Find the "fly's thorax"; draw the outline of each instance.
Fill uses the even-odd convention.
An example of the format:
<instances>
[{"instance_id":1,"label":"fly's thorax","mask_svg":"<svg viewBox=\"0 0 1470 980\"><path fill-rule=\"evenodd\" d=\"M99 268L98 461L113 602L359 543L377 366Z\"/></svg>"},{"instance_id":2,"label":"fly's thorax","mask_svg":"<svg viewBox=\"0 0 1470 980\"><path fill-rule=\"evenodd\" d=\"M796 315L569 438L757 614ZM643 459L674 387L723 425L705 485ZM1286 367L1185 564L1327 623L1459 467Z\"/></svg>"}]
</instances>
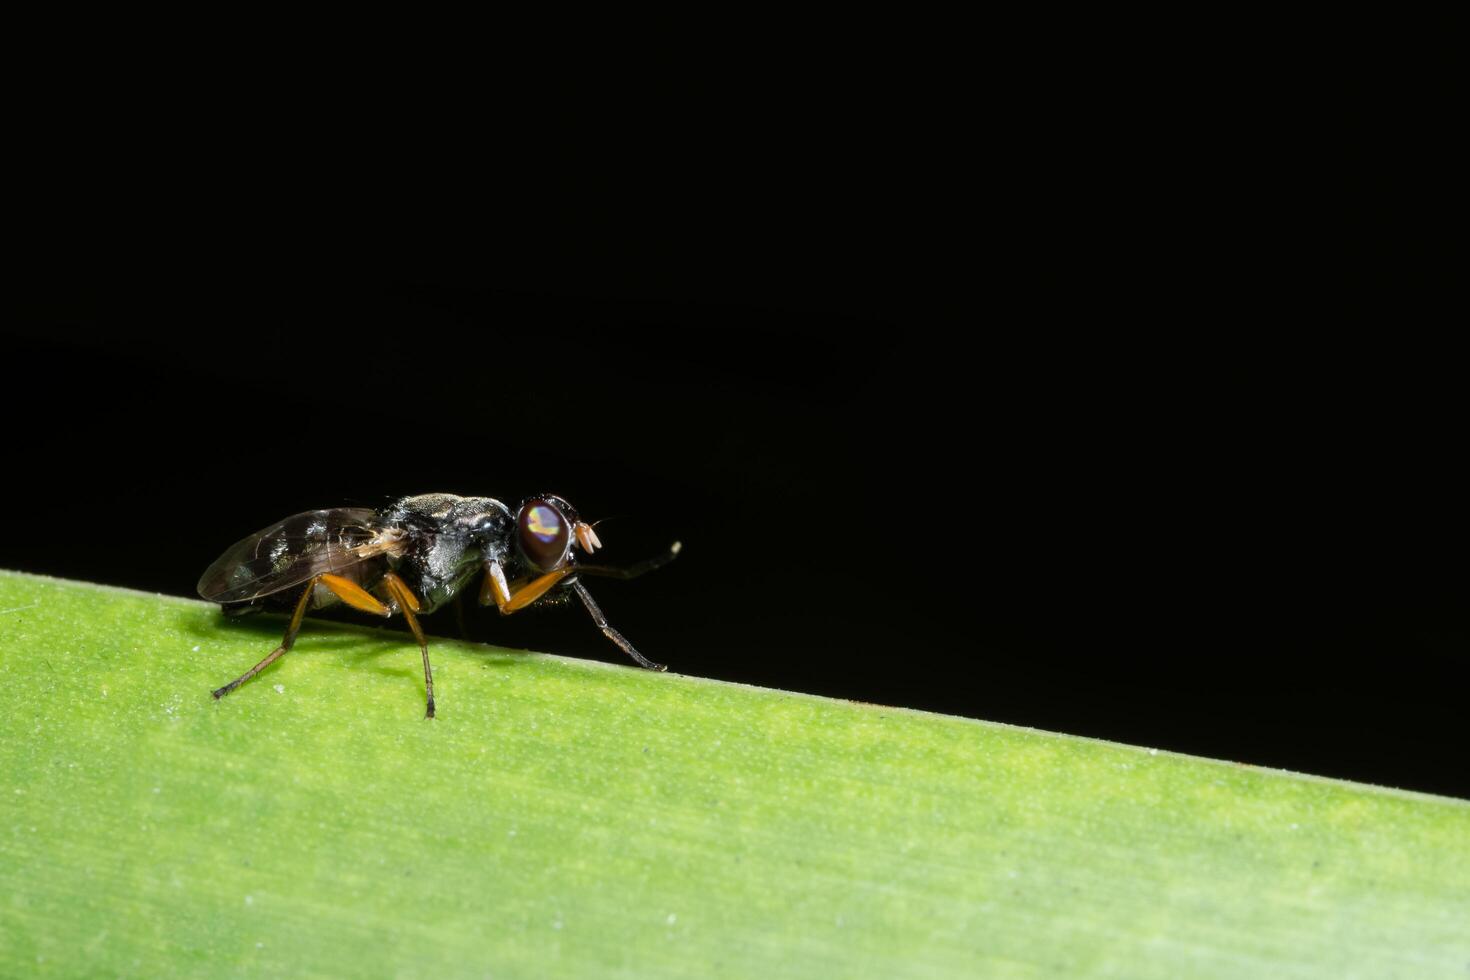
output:
<instances>
[{"instance_id":1,"label":"fly's thorax","mask_svg":"<svg viewBox=\"0 0 1470 980\"><path fill-rule=\"evenodd\" d=\"M462 535L467 542L466 547L476 550L478 561L503 560L509 547L514 528L514 517L504 503L493 498L483 497L465 498L449 517L457 534Z\"/></svg>"},{"instance_id":2,"label":"fly's thorax","mask_svg":"<svg viewBox=\"0 0 1470 980\"><path fill-rule=\"evenodd\" d=\"M419 530L410 534L401 553L391 559L393 569L421 601L421 613L428 614L454 597L479 567L479 553L467 536L455 532L452 527L433 531Z\"/></svg>"},{"instance_id":3,"label":"fly's thorax","mask_svg":"<svg viewBox=\"0 0 1470 980\"><path fill-rule=\"evenodd\" d=\"M386 526L403 528L406 534L421 544L416 550L420 555L439 548L442 556L436 561L457 560L472 549L481 552L487 557L495 557L506 547L514 528L514 517L504 503L490 497L463 497L443 492L402 498L381 512L382 523Z\"/></svg>"},{"instance_id":4,"label":"fly's thorax","mask_svg":"<svg viewBox=\"0 0 1470 980\"><path fill-rule=\"evenodd\" d=\"M456 508L468 499L455 494L441 493L430 493L404 497L395 502L383 511L384 516L391 521L400 521L410 518L419 518L434 522L445 521Z\"/></svg>"},{"instance_id":5,"label":"fly's thorax","mask_svg":"<svg viewBox=\"0 0 1470 980\"><path fill-rule=\"evenodd\" d=\"M514 518L504 503L489 497L465 497L440 493L402 498L381 513L384 524L403 529L405 544L395 556L395 567L423 602L426 613L452 598L482 567L484 561L504 555L513 532Z\"/></svg>"}]
</instances>

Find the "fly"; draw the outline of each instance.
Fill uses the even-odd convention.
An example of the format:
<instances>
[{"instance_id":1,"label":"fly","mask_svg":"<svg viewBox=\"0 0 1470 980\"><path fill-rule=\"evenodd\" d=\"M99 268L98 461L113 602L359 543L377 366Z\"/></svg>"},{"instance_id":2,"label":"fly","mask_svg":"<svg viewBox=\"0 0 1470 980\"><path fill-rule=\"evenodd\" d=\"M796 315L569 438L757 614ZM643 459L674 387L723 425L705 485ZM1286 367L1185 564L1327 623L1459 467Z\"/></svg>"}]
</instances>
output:
<instances>
[{"instance_id":1,"label":"fly","mask_svg":"<svg viewBox=\"0 0 1470 980\"><path fill-rule=\"evenodd\" d=\"M341 603L384 618L402 615L422 650L428 719L435 716L435 703L427 640L418 620L459 596L480 575L479 604L495 604L503 615L575 594L604 634L641 666L658 671L666 668L647 659L608 622L581 580L581 575L631 579L671 561L681 549L677 541L664 554L624 569L578 562L573 546L589 556L602 546L595 531L564 498L548 493L526 499L514 513L498 499L438 493L406 497L380 510L345 507L305 512L285 519L238 542L211 565L198 582L198 593L231 613L288 600L300 588L282 643L243 675L211 693L217 699L235 690L291 649L307 611Z\"/></svg>"}]
</instances>

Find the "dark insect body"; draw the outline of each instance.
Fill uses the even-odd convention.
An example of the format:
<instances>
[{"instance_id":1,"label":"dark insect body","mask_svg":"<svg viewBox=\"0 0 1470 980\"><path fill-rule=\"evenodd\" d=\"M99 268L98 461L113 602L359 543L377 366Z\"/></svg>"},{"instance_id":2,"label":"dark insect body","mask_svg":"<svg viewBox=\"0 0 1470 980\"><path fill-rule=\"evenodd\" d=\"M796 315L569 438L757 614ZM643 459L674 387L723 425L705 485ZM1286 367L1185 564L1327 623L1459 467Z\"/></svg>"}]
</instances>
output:
<instances>
[{"instance_id":1,"label":"dark insect body","mask_svg":"<svg viewBox=\"0 0 1470 980\"><path fill-rule=\"evenodd\" d=\"M198 593L233 614L295 597L291 618L281 645L243 675L211 693L217 699L234 690L291 649L306 612L339 603L383 617L402 614L422 649L428 718L436 713L426 638L417 619L458 598L477 575L483 576L478 599L483 606L493 602L503 615L575 595L607 637L641 666L659 671L665 668L646 659L608 622L580 579L581 575L632 578L665 564L679 553L677 542L663 555L624 569L584 564L576 559L574 547L589 555L602 545L595 532L563 498L548 493L527 499L514 513L498 499L437 493L403 498L383 509L337 508L298 513L237 543L212 564L199 581Z\"/></svg>"}]
</instances>

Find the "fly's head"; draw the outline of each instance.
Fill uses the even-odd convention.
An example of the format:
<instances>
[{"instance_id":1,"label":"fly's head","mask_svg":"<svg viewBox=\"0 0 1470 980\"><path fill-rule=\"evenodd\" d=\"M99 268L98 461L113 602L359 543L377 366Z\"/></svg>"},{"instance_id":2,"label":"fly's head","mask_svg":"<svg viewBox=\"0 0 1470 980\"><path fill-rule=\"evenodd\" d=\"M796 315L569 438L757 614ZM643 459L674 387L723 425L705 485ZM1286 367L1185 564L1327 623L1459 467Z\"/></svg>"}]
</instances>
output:
<instances>
[{"instance_id":1,"label":"fly's head","mask_svg":"<svg viewBox=\"0 0 1470 980\"><path fill-rule=\"evenodd\" d=\"M573 507L565 499L553 494L543 494L529 498L522 503L517 514L515 540L518 551L523 560L536 571L543 573L554 571L566 565L570 559L573 543L589 555L602 545L591 525L582 521Z\"/></svg>"}]
</instances>

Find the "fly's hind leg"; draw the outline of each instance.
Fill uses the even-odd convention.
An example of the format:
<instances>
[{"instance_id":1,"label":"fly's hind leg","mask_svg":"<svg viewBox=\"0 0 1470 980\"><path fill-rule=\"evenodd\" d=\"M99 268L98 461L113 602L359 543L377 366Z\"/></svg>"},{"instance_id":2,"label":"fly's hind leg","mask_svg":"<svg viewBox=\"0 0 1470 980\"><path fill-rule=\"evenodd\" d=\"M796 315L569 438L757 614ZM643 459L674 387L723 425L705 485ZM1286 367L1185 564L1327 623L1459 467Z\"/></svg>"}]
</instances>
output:
<instances>
[{"instance_id":1,"label":"fly's hind leg","mask_svg":"<svg viewBox=\"0 0 1470 980\"><path fill-rule=\"evenodd\" d=\"M415 614L420 608L420 601L397 574L390 572L384 576L383 583L389 594L395 601L421 648L425 678L426 694L426 718L433 718L435 714L435 703L432 674L426 638Z\"/></svg>"},{"instance_id":2,"label":"fly's hind leg","mask_svg":"<svg viewBox=\"0 0 1470 980\"><path fill-rule=\"evenodd\" d=\"M305 612L316 587L317 579L313 578L307 584L294 610L281 644L266 657L239 677L220 688L213 690L212 695L216 700L233 691L290 650L300 629Z\"/></svg>"},{"instance_id":3,"label":"fly's hind leg","mask_svg":"<svg viewBox=\"0 0 1470 980\"><path fill-rule=\"evenodd\" d=\"M302 624L305 613L318 584L326 587L346 603L358 609L388 617L390 610L355 583L345 578L332 574L322 574L311 579L307 584L296 606L281 644L265 658L242 675L224 686L211 692L216 700L230 693L260 672L291 649Z\"/></svg>"}]
</instances>

